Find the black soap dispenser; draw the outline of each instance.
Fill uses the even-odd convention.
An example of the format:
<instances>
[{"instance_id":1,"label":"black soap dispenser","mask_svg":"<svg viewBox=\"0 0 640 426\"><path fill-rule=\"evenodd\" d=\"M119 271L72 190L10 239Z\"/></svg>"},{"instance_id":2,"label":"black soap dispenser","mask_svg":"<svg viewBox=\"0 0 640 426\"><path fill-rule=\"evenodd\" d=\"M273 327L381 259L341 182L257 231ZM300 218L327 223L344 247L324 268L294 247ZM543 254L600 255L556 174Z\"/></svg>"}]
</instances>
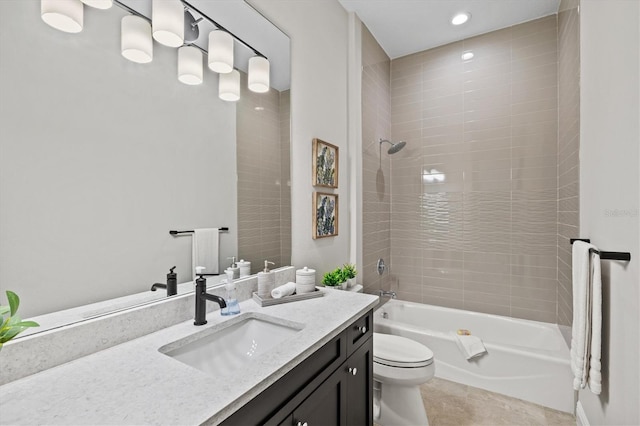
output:
<instances>
[{"instance_id":1,"label":"black soap dispenser","mask_svg":"<svg viewBox=\"0 0 640 426\"><path fill-rule=\"evenodd\" d=\"M166 279L167 287L167 296L177 295L177 275L174 271L175 267L177 266L173 266L170 270L170 271L167 275L167 281Z\"/></svg>"}]
</instances>

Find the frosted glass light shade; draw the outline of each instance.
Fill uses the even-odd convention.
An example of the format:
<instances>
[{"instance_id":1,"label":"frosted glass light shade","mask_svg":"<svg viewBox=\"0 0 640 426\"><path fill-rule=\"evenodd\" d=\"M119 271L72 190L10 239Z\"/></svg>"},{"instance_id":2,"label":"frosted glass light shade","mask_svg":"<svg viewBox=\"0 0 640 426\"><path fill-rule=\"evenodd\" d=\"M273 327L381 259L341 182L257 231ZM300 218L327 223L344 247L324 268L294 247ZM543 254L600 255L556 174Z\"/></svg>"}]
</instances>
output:
<instances>
[{"instance_id":1,"label":"frosted glass light shade","mask_svg":"<svg viewBox=\"0 0 640 426\"><path fill-rule=\"evenodd\" d=\"M228 73L219 75L219 95L220 99L227 101L238 101L240 98L240 73L235 69Z\"/></svg>"},{"instance_id":2,"label":"frosted glass light shade","mask_svg":"<svg viewBox=\"0 0 640 426\"><path fill-rule=\"evenodd\" d=\"M229 33L220 30L216 30L209 33L208 56L208 65L211 70L218 73L229 73L233 71L234 55L234 42L233 38Z\"/></svg>"},{"instance_id":3,"label":"frosted glass light shade","mask_svg":"<svg viewBox=\"0 0 640 426\"><path fill-rule=\"evenodd\" d=\"M264 93L269 91L270 87L270 63L266 58L259 56L249 58L248 71L248 88L252 91L258 93Z\"/></svg>"},{"instance_id":4,"label":"frosted glass light shade","mask_svg":"<svg viewBox=\"0 0 640 426\"><path fill-rule=\"evenodd\" d=\"M107 9L111 8L113 4L113 0L81 0L82 2L88 6L99 9Z\"/></svg>"},{"instance_id":5,"label":"frosted glass light shade","mask_svg":"<svg viewBox=\"0 0 640 426\"><path fill-rule=\"evenodd\" d=\"M183 46L178 49L178 78L182 83L190 85L197 85L203 82L203 63L202 53L198 48L191 46Z\"/></svg>"},{"instance_id":6,"label":"frosted glass light shade","mask_svg":"<svg viewBox=\"0 0 640 426\"><path fill-rule=\"evenodd\" d=\"M151 26L148 21L138 16L130 15L122 18L121 25L121 52L124 57L129 60L138 63L148 63L152 61L153 57L153 42L151 32Z\"/></svg>"},{"instance_id":7,"label":"frosted glass light shade","mask_svg":"<svg viewBox=\"0 0 640 426\"><path fill-rule=\"evenodd\" d=\"M77 33L83 30L83 3L79 0L41 0L41 16L44 22L52 27L65 32L72 33Z\"/></svg>"},{"instance_id":8,"label":"frosted glass light shade","mask_svg":"<svg viewBox=\"0 0 640 426\"><path fill-rule=\"evenodd\" d=\"M152 5L152 16L153 38L161 44L171 47L178 47L183 45L184 41L184 7L180 0L153 0Z\"/></svg>"}]
</instances>

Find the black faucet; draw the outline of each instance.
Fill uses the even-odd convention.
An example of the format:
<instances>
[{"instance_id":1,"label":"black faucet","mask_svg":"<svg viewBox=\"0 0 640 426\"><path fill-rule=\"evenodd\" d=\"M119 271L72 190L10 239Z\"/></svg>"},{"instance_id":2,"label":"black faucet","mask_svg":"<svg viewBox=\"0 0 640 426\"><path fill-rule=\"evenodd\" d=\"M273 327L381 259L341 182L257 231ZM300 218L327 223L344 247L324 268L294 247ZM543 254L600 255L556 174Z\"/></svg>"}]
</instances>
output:
<instances>
[{"instance_id":1,"label":"black faucet","mask_svg":"<svg viewBox=\"0 0 640 426\"><path fill-rule=\"evenodd\" d=\"M199 326L207 323L206 316L206 300L217 302L221 309L227 306L225 301L223 298L206 292L206 280L203 276L203 274L201 273L196 281L195 300L195 316L194 325Z\"/></svg>"},{"instance_id":2,"label":"black faucet","mask_svg":"<svg viewBox=\"0 0 640 426\"><path fill-rule=\"evenodd\" d=\"M151 288L151 291L156 291L157 288L167 288L167 296L172 296L177 294L177 274L173 272L176 267L176 266L170 268L170 272L167 275L167 284L159 283L154 283Z\"/></svg>"}]
</instances>

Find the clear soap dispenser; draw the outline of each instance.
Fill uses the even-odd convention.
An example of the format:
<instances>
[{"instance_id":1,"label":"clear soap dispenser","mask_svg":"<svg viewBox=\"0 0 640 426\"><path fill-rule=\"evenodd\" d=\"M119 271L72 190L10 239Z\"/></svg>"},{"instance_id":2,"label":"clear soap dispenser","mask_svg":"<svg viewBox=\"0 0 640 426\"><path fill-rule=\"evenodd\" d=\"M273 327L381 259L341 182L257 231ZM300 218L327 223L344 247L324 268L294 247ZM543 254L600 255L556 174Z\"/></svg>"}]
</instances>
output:
<instances>
[{"instance_id":1,"label":"clear soap dispenser","mask_svg":"<svg viewBox=\"0 0 640 426\"><path fill-rule=\"evenodd\" d=\"M227 307L222 309L221 312L222 315L232 315L239 314L240 310L239 305L236 294L236 289L234 279L234 271L229 268L225 272L227 277L226 281L225 286L227 292L226 296L226 301Z\"/></svg>"}]
</instances>

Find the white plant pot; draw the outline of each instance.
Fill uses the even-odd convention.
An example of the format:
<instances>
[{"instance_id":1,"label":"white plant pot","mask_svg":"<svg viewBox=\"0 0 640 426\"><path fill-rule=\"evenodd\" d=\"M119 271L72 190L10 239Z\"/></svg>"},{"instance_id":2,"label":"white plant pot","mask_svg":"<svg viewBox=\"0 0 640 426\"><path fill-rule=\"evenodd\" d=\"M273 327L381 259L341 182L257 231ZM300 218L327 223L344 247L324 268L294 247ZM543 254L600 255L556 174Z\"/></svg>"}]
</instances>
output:
<instances>
[{"instance_id":1,"label":"white plant pot","mask_svg":"<svg viewBox=\"0 0 640 426\"><path fill-rule=\"evenodd\" d=\"M347 280L347 288L351 288L356 285L356 279L354 278L352 278Z\"/></svg>"},{"instance_id":2,"label":"white plant pot","mask_svg":"<svg viewBox=\"0 0 640 426\"><path fill-rule=\"evenodd\" d=\"M341 283L340 286L342 290L346 290L348 287L348 280L346 281Z\"/></svg>"}]
</instances>

